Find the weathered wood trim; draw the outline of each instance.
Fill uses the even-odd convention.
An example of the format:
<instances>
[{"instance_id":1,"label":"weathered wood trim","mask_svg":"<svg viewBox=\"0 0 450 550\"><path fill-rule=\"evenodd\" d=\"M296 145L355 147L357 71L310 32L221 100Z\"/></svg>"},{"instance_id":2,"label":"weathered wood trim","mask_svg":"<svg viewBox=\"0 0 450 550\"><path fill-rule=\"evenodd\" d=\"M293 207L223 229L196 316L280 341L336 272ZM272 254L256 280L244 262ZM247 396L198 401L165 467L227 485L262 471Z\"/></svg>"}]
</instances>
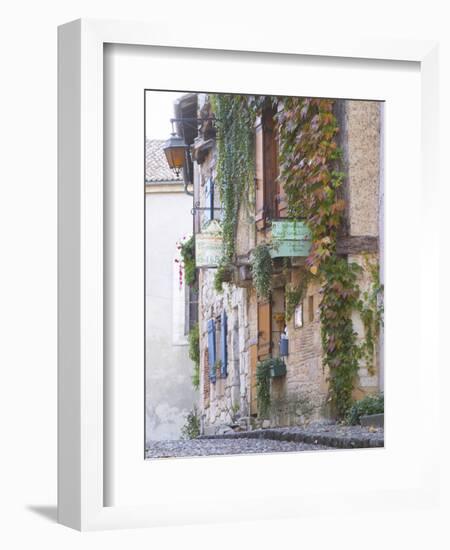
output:
<instances>
[{"instance_id":1,"label":"weathered wood trim","mask_svg":"<svg viewBox=\"0 0 450 550\"><path fill-rule=\"evenodd\" d=\"M338 254L356 254L366 252L378 252L379 248L379 241L378 237L372 236L347 236L345 237L340 237L337 241L337 246L336 250Z\"/></svg>"},{"instance_id":2,"label":"weathered wood trim","mask_svg":"<svg viewBox=\"0 0 450 550\"><path fill-rule=\"evenodd\" d=\"M193 159L199 164L203 163L208 153L214 148L215 144L215 139L210 139L204 140L201 138L196 138L191 148L192 155Z\"/></svg>"}]
</instances>

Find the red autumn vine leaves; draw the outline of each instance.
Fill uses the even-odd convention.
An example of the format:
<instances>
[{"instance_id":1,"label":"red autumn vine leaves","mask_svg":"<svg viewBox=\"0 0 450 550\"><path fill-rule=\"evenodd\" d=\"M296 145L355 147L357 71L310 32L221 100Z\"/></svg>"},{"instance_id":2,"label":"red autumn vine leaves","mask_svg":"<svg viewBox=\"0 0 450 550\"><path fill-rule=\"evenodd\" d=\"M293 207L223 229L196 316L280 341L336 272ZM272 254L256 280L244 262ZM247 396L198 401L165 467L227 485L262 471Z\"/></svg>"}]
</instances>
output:
<instances>
[{"instance_id":1,"label":"red autumn vine leaves","mask_svg":"<svg viewBox=\"0 0 450 550\"><path fill-rule=\"evenodd\" d=\"M283 183L288 200L290 215L295 218L304 219L312 233L312 247L306 262L312 273L316 274L322 261L334 253L336 245L337 231L342 221L345 203L339 192L344 176L338 169L338 162L342 155L336 140L339 129L333 109L334 101L326 99L289 97L278 99L278 111L276 117L280 135L280 178Z\"/></svg>"},{"instance_id":2,"label":"red autumn vine leaves","mask_svg":"<svg viewBox=\"0 0 450 550\"><path fill-rule=\"evenodd\" d=\"M311 231L312 245L306 264L314 276L320 271L323 282L320 309L322 345L324 353L323 362L329 369L330 393L329 397L338 417L343 417L352 403L352 391L361 353L352 321L352 312L357 309L360 292L357 280L360 267L336 255L336 242L346 206L340 190L345 174L338 169L342 154L337 143L339 129L336 117L333 111L334 101L327 99L305 98L281 98L278 105L277 120L280 138L280 178L286 193L290 217L303 219Z\"/></svg>"}]
</instances>

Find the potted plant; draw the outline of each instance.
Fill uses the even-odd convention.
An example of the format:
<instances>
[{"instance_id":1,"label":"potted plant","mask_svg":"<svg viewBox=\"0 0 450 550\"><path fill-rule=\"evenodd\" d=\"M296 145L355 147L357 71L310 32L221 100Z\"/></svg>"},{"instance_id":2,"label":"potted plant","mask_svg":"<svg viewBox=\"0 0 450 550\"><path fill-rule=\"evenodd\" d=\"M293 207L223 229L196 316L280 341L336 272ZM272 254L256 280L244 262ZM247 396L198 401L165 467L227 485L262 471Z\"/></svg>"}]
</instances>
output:
<instances>
[{"instance_id":1,"label":"potted plant","mask_svg":"<svg viewBox=\"0 0 450 550\"><path fill-rule=\"evenodd\" d=\"M284 362L281 358L277 357L275 358L271 358L270 363L270 377L272 378L284 376L286 375L286 366Z\"/></svg>"}]
</instances>

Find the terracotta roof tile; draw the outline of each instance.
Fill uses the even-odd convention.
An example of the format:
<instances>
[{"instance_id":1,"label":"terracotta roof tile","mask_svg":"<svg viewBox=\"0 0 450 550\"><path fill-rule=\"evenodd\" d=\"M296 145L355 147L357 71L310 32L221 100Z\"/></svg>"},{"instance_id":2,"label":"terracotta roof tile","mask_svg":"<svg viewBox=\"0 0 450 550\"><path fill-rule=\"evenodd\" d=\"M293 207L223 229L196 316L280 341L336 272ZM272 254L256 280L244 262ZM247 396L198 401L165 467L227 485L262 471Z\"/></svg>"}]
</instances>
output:
<instances>
[{"instance_id":1,"label":"terracotta roof tile","mask_svg":"<svg viewBox=\"0 0 450 550\"><path fill-rule=\"evenodd\" d=\"M167 183L178 183L183 182L181 178L176 176L174 172L169 168L163 149L165 140L146 139L146 183L158 183L162 182Z\"/></svg>"}]
</instances>

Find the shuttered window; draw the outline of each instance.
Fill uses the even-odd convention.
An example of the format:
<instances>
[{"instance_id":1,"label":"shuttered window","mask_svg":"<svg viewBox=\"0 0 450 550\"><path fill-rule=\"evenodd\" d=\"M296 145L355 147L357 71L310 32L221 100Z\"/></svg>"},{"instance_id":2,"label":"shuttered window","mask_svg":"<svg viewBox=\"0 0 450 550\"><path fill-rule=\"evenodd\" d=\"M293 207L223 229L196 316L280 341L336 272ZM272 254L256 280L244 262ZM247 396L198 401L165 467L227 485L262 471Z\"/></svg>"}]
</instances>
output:
<instances>
[{"instance_id":1,"label":"shuttered window","mask_svg":"<svg viewBox=\"0 0 450 550\"><path fill-rule=\"evenodd\" d=\"M283 186L278 179L279 171L278 152L278 135L276 125L274 119L275 114L272 108L265 108L260 119L258 119L255 128L255 161L256 213L256 225L258 230L263 230L266 225L266 220L287 217L287 201Z\"/></svg>"},{"instance_id":2,"label":"shuttered window","mask_svg":"<svg viewBox=\"0 0 450 550\"><path fill-rule=\"evenodd\" d=\"M263 168L264 172L263 176L264 184L264 207L267 218L272 219L276 218L278 214L277 203L278 151L276 129L274 119L274 113L272 108L268 108L263 111Z\"/></svg>"},{"instance_id":3,"label":"shuttered window","mask_svg":"<svg viewBox=\"0 0 450 550\"><path fill-rule=\"evenodd\" d=\"M228 359L227 352L227 315L225 309L221 315L221 377L227 377L227 363Z\"/></svg>"},{"instance_id":4,"label":"shuttered window","mask_svg":"<svg viewBox=\"0 0 450 550\"><path fill-rule=\"evenodd\" d=\"M277 178L277 185L276 210L277 208L276 217L279 218L288 218L288 207L287 196L285 191L284 186L281 181Z\"/></svg>"},{"instance_id":5,"label":"shuttered window","mask_svg":"<svg viewBox=\"0 0 450 550\"><path fill-rule=\"evenodd\" d=\"M208 342L208 354L209 376L211 382L216 383L216 351L215 328L215 323L214 319L210 319L207 324Z\"/></svg>"}]
</instances>

